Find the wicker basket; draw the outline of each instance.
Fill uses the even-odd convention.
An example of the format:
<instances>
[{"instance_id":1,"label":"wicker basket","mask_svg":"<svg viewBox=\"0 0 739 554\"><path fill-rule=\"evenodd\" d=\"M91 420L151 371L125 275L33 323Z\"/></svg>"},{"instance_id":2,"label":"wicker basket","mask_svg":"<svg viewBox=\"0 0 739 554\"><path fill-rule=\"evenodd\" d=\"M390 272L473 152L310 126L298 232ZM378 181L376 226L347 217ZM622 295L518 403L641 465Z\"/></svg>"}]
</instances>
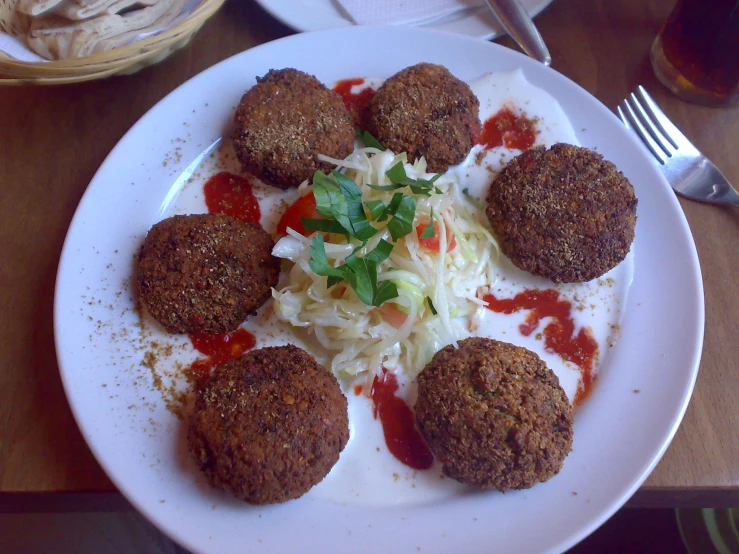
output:
<instances>
[{"instance_id":1,"label":"wicker basket","mask_svg":"<svg viewBox=\"0 0 739 554\"><path fill-rule=\"evenodd\" d=\"M175 26L163 32L128 45L85 57L45 62L24 62L13 59L0 52L0 85L40 84L47 85L89 81L115 75L131 74L145 67L159 62L188 43L200 28L221 6L225 0L203 0L196 9ZM16 13L14 0L0 0L0 29L15 29L24 27L23 16Z\"/></svg>"}]
</instances>

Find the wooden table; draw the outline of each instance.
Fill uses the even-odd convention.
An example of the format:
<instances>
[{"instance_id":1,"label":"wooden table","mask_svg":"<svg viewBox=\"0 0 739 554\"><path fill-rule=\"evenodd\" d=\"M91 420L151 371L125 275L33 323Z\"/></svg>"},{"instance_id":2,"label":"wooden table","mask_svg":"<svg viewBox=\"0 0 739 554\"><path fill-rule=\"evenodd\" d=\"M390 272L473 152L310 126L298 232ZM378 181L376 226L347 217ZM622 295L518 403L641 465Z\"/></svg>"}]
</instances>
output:
<instances>
[{"instance_id":1,"label":"wooden table","mask_svg":"<svg viewBox=\"0 0 739 554\"><path fill-rule=\"evenodd\" d=\"M88 450L74 421L63 392L54 351L52 312L55 273L65 234L78 201L99 165L126 131L161 98L195 74L233 54L292 32L251 2L232 0L206 25L189 46L162 63L133 75L84 84L53 87L0 88L0 433L0 507L19 510L41 495L41 506L58 505L58 499L78 498L82 495L42 495L30 493L107 493L116 491ZM682 425L663 460L631 502L651 506L739 506L739 268L739 208L724 208L681 201L695 238L702 267L706 300L705 341L697 387ZM648 59L649 47L674 0L556 0L536 21L552 53L553 66L612 108L639 84L645 84L670 117L724 172L735 185L739 184L739 156L735 155L739 136L739 109L709 109L681 102L655 81Z\"/></svg>"}]
</instances>

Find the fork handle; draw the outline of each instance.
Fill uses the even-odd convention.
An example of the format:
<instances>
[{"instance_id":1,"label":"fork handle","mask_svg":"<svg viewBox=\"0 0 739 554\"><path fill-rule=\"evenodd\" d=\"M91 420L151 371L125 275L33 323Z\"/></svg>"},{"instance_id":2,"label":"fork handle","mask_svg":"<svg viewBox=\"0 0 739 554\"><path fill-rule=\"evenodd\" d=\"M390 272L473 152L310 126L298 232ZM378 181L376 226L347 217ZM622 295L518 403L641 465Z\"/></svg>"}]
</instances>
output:
<instances>
[{"instance_id":1,"label":"fork handle","mask_svg":"<svg viewBox=\"0 0 739 554\"><path fill-rule=\"evenodd\" d=\"M713 202L728 204L739 206L739 193L731 187L725 184L721 184L717 185L714 185L717 190L715 196L710 197Z\"/></svg>"},{"instance_id":2,"label":"fork handle","mask_svg":"<svg viewBox=\"0 0 739 554\"><path fill-rule=\"evenodd\" d=\"M551 66L551 56L537 28L526 10L518 0L485 0L490 9L503 28L526 54L547 66Z\"/></svg>"},{"instance_id":3,"label":"fork handle","mask_svg":"<svg viewBox=\"0 0 739 554\"><path fill-rule=\"evenodd\" d=\"M680 190L674 187L674 191L680 196L687 199L704 203L715 204L726 204L739 206L739 193L726 183L720 182L713 185L714 191L709 195L705 197L680 191Z\"/></svg>"},{"instance_id":4,"label":"fork handle","mask_svg":"<svg viewBox=\"0 0 739 554\"><path fill-rule=\"evenodd\" d=\"M713 191L706 200L714 202L728 204L739 205L739 193L728 181L718 168L706 159L707 165L708 163L709 174L713 182Z\"/></svg>"}]
</instances>

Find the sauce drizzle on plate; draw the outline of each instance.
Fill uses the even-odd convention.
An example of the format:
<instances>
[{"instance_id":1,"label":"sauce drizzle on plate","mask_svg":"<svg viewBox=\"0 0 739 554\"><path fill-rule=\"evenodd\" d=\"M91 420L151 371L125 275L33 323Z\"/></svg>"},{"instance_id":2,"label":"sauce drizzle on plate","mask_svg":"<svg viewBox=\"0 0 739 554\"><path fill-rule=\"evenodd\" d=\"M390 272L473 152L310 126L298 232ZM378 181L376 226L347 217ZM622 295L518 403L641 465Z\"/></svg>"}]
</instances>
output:
<instances>
[{"instance_id":1,"label":"sauce drizzle on plate","mask_svg":"<svg viewBox=\"0 0 739 554\"><path fill-rule=\"evenodd\" d=\"M575 335L575 324L572 315L572 302L561 298L558 291L551 289L542 290L528 289L509 299L500 299L491 293L482 297L490 310L499 313L509 314L523 310L530 310L524 323L518 327L523 336L530 336L539 326L542 319L553 318L544 328L543 333L546 351L558 354L565 360L575 364L580 371L581 379L573 403L576 406L580 405L591 392L595 377L593 373L594 363L598 353L598 345L589 328L583 327Z\"/></svg>"},{"instance_id":2,"label":"sauce drizzle on plate","mask_svg":"<svg viewBox=\"0 0 739 554\"><path fill-rule=\"evenodd\" d=\"M533 146L537 138L536 120L528 118L524 115L516 115L509 107L504 107L486 120L483 124L478 143L482 145L487 149L502 146L510 149L527 150Z\"/></svg>"},{"instance_id":3,"label":"sauce drizzle on plate","mask_svg":"<svg viewBox=\"0 0 739 554\"><path fill-rule=\"evenodd\" d=\"M253 192L252 186L248 179L228 172L220 172L209 179L204 185L203 189L207 208L209 213L220 213L249 223L260 224L261 213L259 203Z\"/></svg>"},{"instance_id":4,"label":"sauce drizzle on plate","mask_svg":"<svg viewBox=\"0 0 739 554\"><path fill-rule=\"evenodd\" d=\"M238 358L245 352L253 348L256 343L255 336L244 328L239 328L233 332L221 334L191 334L189 337L195 349L209 357L196 360L190 366L191 373L199 378L204 378L208 376L212 368Z\"/></svg>"},{"instance_id":5,"label":"sauce drizzle on plate","mask_svg":"<svg viewBox=\"0 0 739 554\"><path fill-rule=\"evenodd\" d=\"M402 398L396 396L398 385L395 375L383 368L383 375L374 378L371 390L371 396L375 406L374 411L375 418L379 417L382 424L385 440L389 450L399 461L412 468L419 470L429 469L433 462L433 456L423 440L415 425L414 414Z\"/></svg>"},{"instance_id":6,"label":"sauce drizzle on plate","mask_svg":"<svg viewBox=\"0 0 739 554\"><path fill-rule=\"evenodd\" d=\"M375 93L375 91L370 87L365 88L357 93L352 93L352 87L361 85L365 83L365 79L361 78L339 80L332 89L341 96L345 105L352 115L356 126L366 130L369 113L369 105Z\"/></svg>"}]
</instances>

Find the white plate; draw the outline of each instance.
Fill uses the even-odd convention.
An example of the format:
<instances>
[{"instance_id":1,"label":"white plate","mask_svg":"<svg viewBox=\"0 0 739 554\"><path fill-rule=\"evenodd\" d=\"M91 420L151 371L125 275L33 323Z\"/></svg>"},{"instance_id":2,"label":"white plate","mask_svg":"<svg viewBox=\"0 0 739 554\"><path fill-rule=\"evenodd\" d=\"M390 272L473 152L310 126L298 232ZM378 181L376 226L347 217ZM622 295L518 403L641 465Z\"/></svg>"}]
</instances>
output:
<instances>
[{"instance_id":1,"label":"white plate","mask_svg":"<svg viewBox=\"0 0 739 554\"><path fill-rule=\"evenodd\" d=\"M300 32L330 29L355 25L338 7L335 0L256 0L260 5L274 17L286 25ZM441 19L426 25L426 27L452 32L483 39L491 39L503 33L502 29L490 11L485 5L475 9ZM554 0L521 0L522 4L533 18Z\"/></svg>"},{"instance_id":2,"label":"white plate","mask_svg":"<svg viewBox=\"0 0 739 554\"><path fill-rule=\"evenodd\" d=\"M353 27L290 37L249 50L212 67L175 90L144 116L122 139L98 171L83 198L70 227L59 267L55 304L56 345L64 387L80 429L102 467L128 500L165 532L194 552L412 552L556 552L570 547L600 525L634 493L664 453L686 409L698 369L704 322L703 294L697 256L690 232L677 200L643 147L602 104L562 75L512 50L466 37L424 29ZM441 62L466 81L488 72L521 68L529 82L549 92L568 114L581 144L597 149L617 165L632 182L639 200L633 283L626 302L620 340L609 351L609 365L601 374L590 399L576 413L574 449L557 478L528 490L503 494L469 492L441 500L400 504L340 503L312 494L279 506L251 507L202 486L183 452L183 426L166 410L160 394L151 388L151 374L140 365L143 353L135 348L139 327L131 281L133 258L148 228L170 211L172 202L208 147L225 133L241 94L271 68L295 67L316 75L326 83L353 76L387 76L419 61ZM336 49L334 44L357 44L357 49Z\"/></svg>"}]
</instances>

